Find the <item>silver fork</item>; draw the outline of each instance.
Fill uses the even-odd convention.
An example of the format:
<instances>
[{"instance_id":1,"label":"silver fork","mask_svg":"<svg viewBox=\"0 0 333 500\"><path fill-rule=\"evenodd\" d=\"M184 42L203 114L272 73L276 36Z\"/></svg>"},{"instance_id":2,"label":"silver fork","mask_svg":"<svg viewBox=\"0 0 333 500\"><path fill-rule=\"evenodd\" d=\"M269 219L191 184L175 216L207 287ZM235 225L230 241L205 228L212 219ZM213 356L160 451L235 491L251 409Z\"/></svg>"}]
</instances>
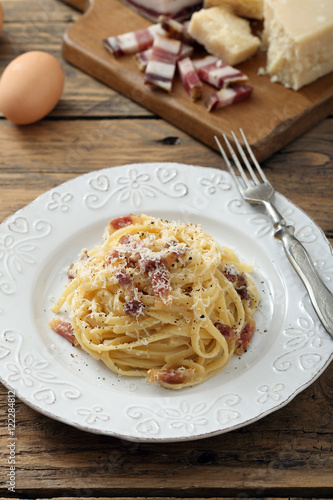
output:
<instances>
[{"instance_id":1,"label":"silver fork","mask_svg":"<svg viewBox=\"0 0 333 500\"><path fill-rule=\"evenodd\" d=\"M248 155L248 157L233 131L232 136L238 151L239 155L238 157L224 133L223 137L233 161L234 167L228 157L216 136L215 138L223 158L241 194L246 201L255 204L262 204L273 221L275 231L274 235L283 242L285 251L290 262L302 280L307 290L314 308L319 318L327 332L333 337L333 293L326 287L318 273L308 253L302 244L294 235L294 227L288 225L271 201L275 191L272 185L270 184L256 159L252 150L242 130L240 130ZM247 174L239 158L240 157L247 170ZM240 174L236 176L235 169Z\"/></svg>"}]
</instances>

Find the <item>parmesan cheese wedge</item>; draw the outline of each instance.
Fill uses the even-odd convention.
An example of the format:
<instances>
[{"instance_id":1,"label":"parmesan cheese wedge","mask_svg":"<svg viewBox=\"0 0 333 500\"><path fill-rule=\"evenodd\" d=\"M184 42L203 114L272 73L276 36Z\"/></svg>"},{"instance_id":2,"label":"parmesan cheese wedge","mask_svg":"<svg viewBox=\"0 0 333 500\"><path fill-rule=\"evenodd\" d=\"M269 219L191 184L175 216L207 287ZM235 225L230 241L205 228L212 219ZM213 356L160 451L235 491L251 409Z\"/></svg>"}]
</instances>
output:
<instances>
[{"instance_id":1,"label":"parmesan cheese wedge","mask_svg":"<svg viewBox=\"0 0 333 500\"><path fill-rule=\"evenodd\" d=\"M263 18L263 6L264 0L204 0L204 8L208 8L218 6L224 6L228 7L237 15L247 18L262 20Z\"/></svg>"},{"instance_id":2,"label":"parmesan cheese wedge","mask_svg":"<svg viewBox=\"0 0 333 500\"><path fill-rule=\"evenodd\" d=\"M265 0L264 13L264 32L263 39L267 49L267 73L271 75L271 80L280 82L286 86L296 90L314 81L333 70L333 0Z\"/></svg>"},{"instance_id":3,"label":"parmesan cheese wedge","mask_svg":"<svg viewBox=\"0 0 333 500\"><path fill-rule=\"evenodd\" d=\"M252 35L250 25L248 21L237 16L227 7L220 6L200 10L192 15L188 30L191 36L198 42L205 47L208 52L218 57L230 65L235 65L247 59L257 52L260 42L259 38Z\"/></svg>"}]
</instances>

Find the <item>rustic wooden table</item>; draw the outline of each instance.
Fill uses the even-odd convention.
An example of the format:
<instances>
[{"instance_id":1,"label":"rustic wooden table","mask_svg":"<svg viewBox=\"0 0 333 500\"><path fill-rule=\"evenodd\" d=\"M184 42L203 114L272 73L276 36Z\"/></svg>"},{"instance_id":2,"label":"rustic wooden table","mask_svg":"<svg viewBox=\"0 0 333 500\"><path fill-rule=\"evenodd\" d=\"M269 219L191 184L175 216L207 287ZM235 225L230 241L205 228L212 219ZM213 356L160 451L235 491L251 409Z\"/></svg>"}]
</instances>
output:
<instances>
[{"instance_id":1,"label":"rustic wooden table","mask_svg":"<svg viewBox=\"0 0 333 500\"><path fill-rule=\"evenodd\" d=\"M8 490L9 465L8 461L7 388L0 386L0 432L1 440L0 497L22 498L99 497L136 499L143 498L184 498L333 497L332 425L333 421L333 370L331 365L320 378L283 408L259 421L241 429L221 436L192 442L159 444L125 442L115 438L89 434L43 416L16 399L16 478L15 493ZM220 168L221 160L217 153L135 103L72 67L63 60L61 53L62 36L69 25L80 16L79 12L56 0L2 0L6 21L0 40L0 58L1 70L17 55L29 50L47 50L60 60L66 74L66 86L61 102L48 118L31 126L17 127L4 119L0 119L1 162L0 193L0 222L47 190L86 172L128 163L158 161L174 161ZM331 115L317 126L264 162L267 173L277 190L297 204L315 220L333 243L333 128Z\"/></svg>"}]
</instances>

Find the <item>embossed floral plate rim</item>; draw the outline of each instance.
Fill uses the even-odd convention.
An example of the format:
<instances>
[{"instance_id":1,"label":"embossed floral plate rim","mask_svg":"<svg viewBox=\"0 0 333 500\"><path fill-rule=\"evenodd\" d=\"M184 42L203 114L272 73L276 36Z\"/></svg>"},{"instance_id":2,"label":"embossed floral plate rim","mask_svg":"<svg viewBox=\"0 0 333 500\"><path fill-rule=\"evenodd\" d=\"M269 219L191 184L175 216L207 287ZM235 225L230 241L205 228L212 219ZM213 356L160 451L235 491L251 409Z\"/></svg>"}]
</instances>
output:
<instances>
[{"instance_id":1,"label":"embossed floral plate rim","mask_svg":"<svg viewBox=\"0 0 333 500\"><path fill-rule=\"evenodd\" d=\"M105 434L133 441L178 441L198 439L227 432L253 422L284 406L323 372L333 357L333 343L317 319L303 287L287 260L280 244L273 236L273 228L268 218L261 210L250 206L242 200L228 173L222 170L176 163L149 163L126 165L90 172L48 191L0 224L0 380L24 402L44 415L89 432ZM199 386L181 391L171 391L139 381L116 376L80 350L75 349L48 328L51 303L64 285L67 267L81 248L99 241L105 224L109 219L132 212L143 212L158 216L202 224L205 230L236 250L244 258L257 257L259 261L253 264L258 286L262 286L262 307L257 319L258 329L251 348L240 360L235 357L225 372ZM297 235L307 248L327 285L333 289L333 265L332 250L321 229L301 210L277 192L276 202L287 221L295 226Z\"/></svg>"}]
</instances>

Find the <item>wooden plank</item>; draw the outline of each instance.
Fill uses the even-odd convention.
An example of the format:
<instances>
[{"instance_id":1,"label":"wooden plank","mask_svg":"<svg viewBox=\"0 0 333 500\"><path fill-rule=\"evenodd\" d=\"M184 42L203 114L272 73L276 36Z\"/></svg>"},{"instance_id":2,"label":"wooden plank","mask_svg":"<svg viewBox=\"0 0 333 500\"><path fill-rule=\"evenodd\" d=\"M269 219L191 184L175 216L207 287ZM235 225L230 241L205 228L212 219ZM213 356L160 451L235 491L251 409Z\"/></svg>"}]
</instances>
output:
<instances>
[{"instance_id":1,"label":"wooden plank","mask_svg":"<svg viewBox=\"0 0 333 500\"><path fill-rule=\"evenodd\" d=\"M189 497L156 497L155 495L154 500L207 500L206 498L202 497L193 496ZM151 500L151 497L145 496L132 496L120 497L112 497L112 500ZM235 496L225 497L215 497L210 497L210 500L236 500L240 498ZM93 497L85 497L85 500L110 500L110 498L105 496L101 497ZM275 497L274 500L292 500L296 500L296 497ZM77 497L61 496L61 500L77 500ZM28 500L26 497L21 497L19 498L11 495L11 500ZM47 497L47 500L58 500L60 497ZM253 500L258 497L245 497L249 500ZM322 498L316 498L316 500L325 500ZM39 498L39 500L46 500L46 498ZM0 497L0 500L5 500L4 497ZM266 498L266 500L273 500L272 498ZM29 500L32 499L29 496Z\"/></svg>"},{"instance_id":2,"label":"wooden plank","mask_svg":"<svg viewBox=\"0 0 333 500\"><path fill-rule=\"evenodd\" d=\"M242 126L259 160L266 158L313 126L330 113L333 108L333 73L296 92L286 88L282 85L271 83L268 76L258 76L258 70L265 65L265 53L260 51L251 59L242 64L238 67L249 76L249 83L255 87L253 96L247 101L208 114L203 101L192 104L179 79L176 78L171 94L161 91L155 91L143 83L143 74L138 71L134 58L130 56L115 58L103 47L102 38L149 26L149 22L117 0L90 0L90 7L84 15L68 29L64 37L63 54L66 60L167 120L212 147L217 148L213 137L223 131L237 130ZM213 91L205 86L205 98Z\"/></svg>"},{"instance_id":3,"label":"wooden plank","mask_svg":"<svg viewBox=\"0 0 333 500\"><path fill-rule=\"evenodd\" d=\"M33 28L27 28L23 21L14 23L10 21L6 22L1 39L2 55L0 62L0 74L14 57L31 50L45 50L58 59L63 68L65 75L65 87L64 92L57 106L48 116L55 117L105 117L124 116L139 117L152 116L152 113L132 100L122 95L88 75L77 69L63 59L60 48L63 35L69 23L65 22L57 22L52 19L47 25L47 31L45 31L45 23L38 22L32 23ZM60 4L62 10L66 11L67 7ZM27 25L33 21L28 18ZM24 14L22 19L27 18Z\"/></svg>"},{"instance_id":4,"label":"wooden plank","mask_svg":"<svg viewBox=\"0 0 333 500\"><path fill-rule=\"evenodd\" d=\"M46 119L28 127L16 127L5 121L0 121L0 144L2 151L2 160L0 164L1 185L0 190L0 221L34 199L38 195L50 188L82 173L106 167L138 162L165 161L173 161L196 165L224 168L220 155L204 146L201 142L194 141L186 134L163 120L153 118L141 120L112 119L90 120L68 121L62 121ZM332 189L333 181L333 160L332 120L327 119L312 130L285 148L281 152L264 163L267 174L276 189L302 208L317 222L329 238L333 237L332 215L333 205Z\"/></svg>"},{"instance_id":5,"label":"wooden plank","mask_svg":"<svg viewBox=\"0 0 333 500\"><path fill-rule=\"evenodd\" d=\"M285 407L257 422L234 432L203 440L180 443L133 443L105 436L88 434L39 414L19 401L16 404L16 431L17 441L16 468L17 492L22 496L35 496L35 481L38 476L38 498L63 495L94 496L168 496L186 496L203 497L247 495L252 496L273 496L300 495L327 496L333 487L332 422L333 400L332 396L333 378L332 364L318 380L300 394ZM3 404L0 409L0 443L6 443L6 408ZM0 470L0 495L5 493L6 467ZM3 386L0 390L0 398L5 401L7 391ZM8 456L3 448L4 457Z\"/></svg>"},{"instance_id":6,"label":"wooden plank","mask_svg":"<svg viewBox=\"0 0 333 500\"><path fill-rule=\"evenodd\" d=\"M72 9L72 3L66 6L66 2L61 2L57 0L29 0L29 3L25 0L2 0L1 3L3 8L5 21L4 28L4 32L7 33L6 26L9 23L15 23L27 26L21 26L21 33L24 34L39 32L38 26L42 23L50 25L54 23L66 22L68 23L73 22L80 17L80 12ZM78 0L79 2L78 6L81 12L84 8L84 3L82 0Z\"/></svg>"},{"instance_id":7,"label":"wooden plank","mask_svg":"<svg viewBox=\"0 0 333 500\"><path fill-rule=\"evenodd\" d=\"M17 470L17 492L13 493L7 491L7 447L8 436L6 406L7 389L0 384L0 498L74 498L87 497L91 500L106 498L133 500L163 499L170 500L210 498L214 499L271 497L287 499L292 495L311 497L330 497L332 490L332 460L333 369L331 365L321 377L285 407L258 422L234 432L209 439L185 443L139 444L86 433L49 419L16 400ZM217 167L221 166L220 156L176 127L157 118L143 108L62 61L66 74L66 86L61 105L46 119L29 127L17 127L4 120L0 119L0 221L51 187L83 173L105 167L141 161L173 161ZM264 163L266 173L277 189L299 205L332 237L333 136L332 119L328 118ZM41 48L54 54L61 60L60 41L67 25L80 17L72 8L53 0L1 0L8 16L2 37L2 67L16 54L9 42L14 39L19 51ZM49 13L49 20L37 19L46 7ZM34 29L23 31L25 22L32 23ZM52 12L53 1L57 8Z\"/></svg>"}]
</instances>

